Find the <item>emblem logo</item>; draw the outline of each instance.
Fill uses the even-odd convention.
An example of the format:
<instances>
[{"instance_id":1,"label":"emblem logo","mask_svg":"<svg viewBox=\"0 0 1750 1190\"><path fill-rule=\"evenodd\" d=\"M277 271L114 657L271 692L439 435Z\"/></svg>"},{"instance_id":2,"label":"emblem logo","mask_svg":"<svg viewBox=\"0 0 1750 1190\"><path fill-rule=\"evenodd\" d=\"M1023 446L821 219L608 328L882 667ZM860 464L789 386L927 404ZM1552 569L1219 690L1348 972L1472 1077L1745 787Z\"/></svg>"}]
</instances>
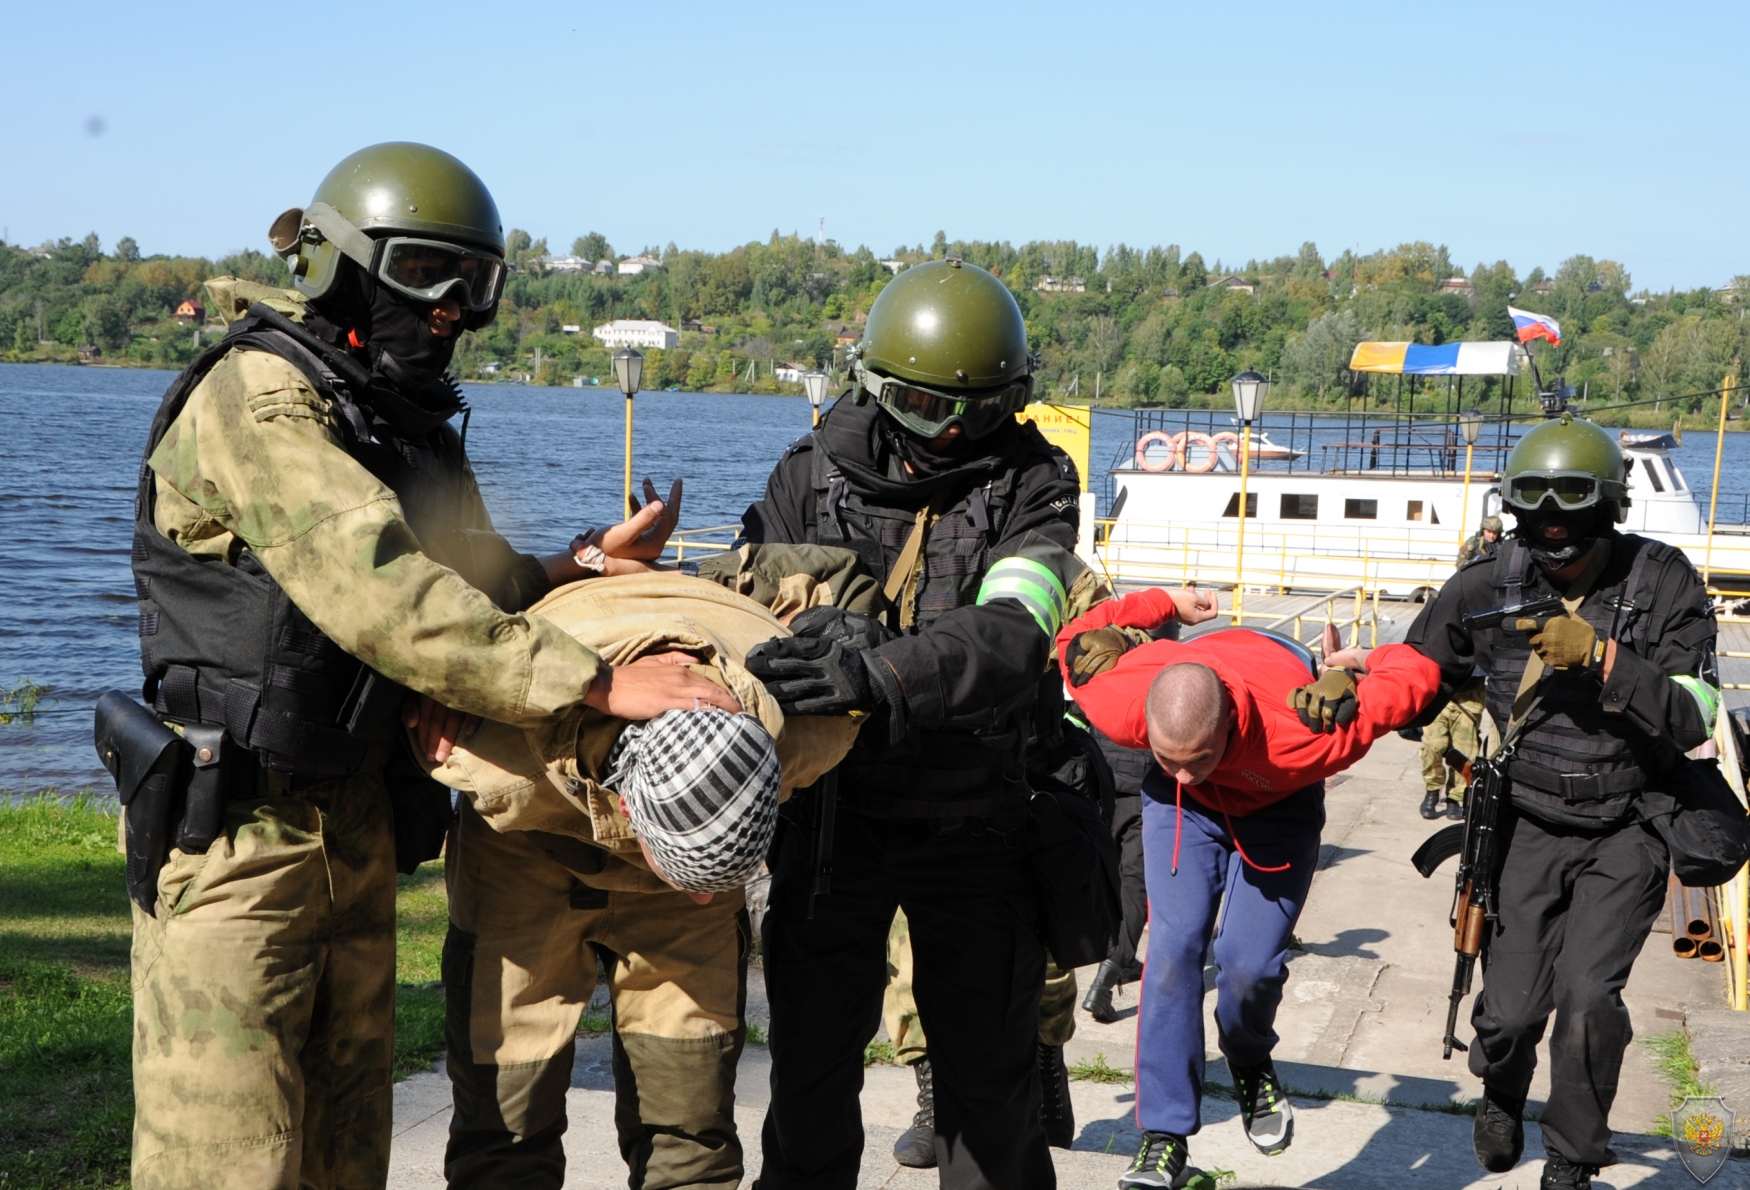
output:
<instances>
[{"instance_id":1,"label":"emblem logo","mask_svg":"<svg viewBox=\"0 0 1750 1190\"><path fill-rule=\"evenodd\" d=\"M1680 1164L1700 1183L1705 1184L1722 1168L1730 1153L1735 1115L1720 1096L1686 1097L1680 1107L1671 1113L1671 1130Z\"/></svg>"}]
</instances>

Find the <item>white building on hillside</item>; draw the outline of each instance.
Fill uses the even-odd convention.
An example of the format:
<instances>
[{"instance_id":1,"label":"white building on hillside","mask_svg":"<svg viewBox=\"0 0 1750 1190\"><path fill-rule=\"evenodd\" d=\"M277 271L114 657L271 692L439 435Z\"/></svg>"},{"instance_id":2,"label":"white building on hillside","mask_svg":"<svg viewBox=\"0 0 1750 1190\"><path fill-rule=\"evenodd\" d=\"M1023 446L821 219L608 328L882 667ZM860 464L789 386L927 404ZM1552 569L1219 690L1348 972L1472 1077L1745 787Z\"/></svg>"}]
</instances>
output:
<instances>
[{"instance_id":1,"label":"white building on hillside","mask_svg":"<svg viewBox=\"0 0 1750 1190\"><path fill-rule=\"evenodd\" d=\"M619 319L593 328L592 336L610 350L628 346L638 348L669 349L675 347L678 341L678 332L660 321Z\"/></svg>"},{"instance_id":2,"label":"white building on hillside","mask_svg":"<svg viewBox=\"0 0 1750 1190\"><path fill-rule=\"evenodd\" d=\"M632 276L637 275L647 270L660 269L664 266L659 259L645 255L638 255L621 260L618 264L617 269L618 274L622 276Z\"/></svg>"},{"instance_id":3,"label":"white building on hillside","mask_svg":"<svg viewBox=\"0 0 1750 1190\"><path fill-rule=\"evenodd\" d=\"M558 256L548 255L541 258L541 266L552 272L580 273L589 272L593 266L589 260L575 255Z\"/></svg>"}]
</instances>

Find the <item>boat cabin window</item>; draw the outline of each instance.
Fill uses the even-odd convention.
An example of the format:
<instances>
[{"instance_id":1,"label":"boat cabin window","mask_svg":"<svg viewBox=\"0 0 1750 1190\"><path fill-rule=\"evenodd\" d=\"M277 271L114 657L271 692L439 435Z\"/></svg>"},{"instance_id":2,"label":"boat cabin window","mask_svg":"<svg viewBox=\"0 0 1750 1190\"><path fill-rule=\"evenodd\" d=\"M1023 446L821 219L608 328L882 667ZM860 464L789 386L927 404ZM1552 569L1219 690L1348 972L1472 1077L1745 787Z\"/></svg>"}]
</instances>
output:
<instances>
[{"instance_id":1,"label":"boat cabin window","mask_svg":"<svg viewBox=\"0 0 1750 1190\"><path fill-rule=\"evenodd\" d=\"M1406 520L1414 522L1422 522L1426 516L1430 524L1439 524L1437 511L1432 505L1420 500L1407 501Z\"/></svg>"},{"instance_id":2,"label":"boat cabin window","mask_svg":"<svg viewBox=\"0 0 1750 1190\"><path fill-rule=\"evenodd\" d=\"M1681 474L1669 458L1662 460L1667 474L1670 479L1673 490L1678 491L1686 490L1686 485Z\"/></svg>"},{"instance_id":3,"label":"boat cabin window","mask_svg":"<svg viewBox=\"0 0 1750 1190\"><path fill-rule=\"evenodd\" d=\"M1659 473L1656 459L1648 459L1644 470L1655 492L1662 493L1666 490Z\"/></svg>"},{"instance_id":4,"label":"boat cabin window","mask_svg":"<svg viewBox=\"0 0 1750 1190\"><path fill-rule=\"evenodd\" d=\"M1247 493L1246 500L1246 518L1257 518L1258 493ZM1230 498L1222 515L1224 517L1237 518L1239 494L1237 490Z\"/></svg>"},{"instance_id":5,"label":"boat cabin window","mask_svg":"<svg viewBox=\"0 0 1750 1190\"><path fill-rule=\"evenodd\" d=\"M1318 495L1284 494L1280 498L1279 515L1281 519L1299 519L1316 520L1318 516Z\"/></svg>"},{"instance_id":6,"label":"boat cabin window","mask_svg":"<svg viewBox=\"0 0 1750 1190\"><path fill-rule=\"evenodd\" d=\"M1378 513L1378 501L1374 499L1357 499L1351 498L1345 500L1344 515L1346 519L1377 519Z\"/></svg>"}]
</instances>

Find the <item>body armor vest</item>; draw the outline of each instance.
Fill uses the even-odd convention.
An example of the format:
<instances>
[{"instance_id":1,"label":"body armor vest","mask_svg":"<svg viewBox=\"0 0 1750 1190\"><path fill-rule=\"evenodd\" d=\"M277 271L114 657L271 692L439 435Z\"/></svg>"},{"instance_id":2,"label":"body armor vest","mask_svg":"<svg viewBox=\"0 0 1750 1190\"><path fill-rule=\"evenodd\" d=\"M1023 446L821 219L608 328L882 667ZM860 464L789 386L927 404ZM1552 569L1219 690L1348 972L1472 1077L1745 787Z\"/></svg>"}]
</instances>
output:
<instances>
[{"instance_id":1,"label":"body armor vest","mask_svg":"<svg viewBox=\"0 0 1750 1190\"><path fill-rule=\"evenodd\" d=\"M142 461L132 559L138 600L145 701L172 722L219 724L264 766L301 777L326 778L375 771L383 766L401 730L399 712L406 691L341 650L300 611L247 547L231 563L194 557L161 533L154 524L155 474ZM418 441L399 438L380 420L373 422L352 396L368 390L369 375L288 319L257 305L173 382L154 419L145 452L148 460L200 381L232 350L264 351L293 363L342 415L341 441L348 453L396 494L416 535L452 522L471 488L460 436L445 423Z\"/></svg>"},{"instance_id":2,"label":"body armor vest","mask_svg":"<svg viewBox=\"0 0 1750 1190\"><path fill-rule=\"evenodd\" d=\"M1605 826L1623 818L1642 789L1667 774L1679 757L1670 743L1649 737L1622 714L1606 712L1601 703L1599 679L1590 673L1549 670L1541 681L1542 700L1525 726L1508 769L1514 801L1541 819L1577 826ZM1635 535L1619 534L1611 540L1618 560L1631 550L1634 559L1626 576L1607 586L1594 587L1577 612L1605 640L1614 635L1619 646L1643 654L1656 642L1663 615L1649 605L1664 563L1676 552L1674 547ZM1492 630L1492 660L1486 671L1486 705L1499 730L1506 731L1517 689L1531 654L1529 635L1497 629ZM1492 582L1498 604L1520 602L1532 560L1523 542L1515 539L1494 555Z\"/></svg>"},{"instance_id":3,"label":"body armor vest","mask_svg":"<svg viewBox=\"0 0 1750 1190\"><path fill-rule=\"evenodd\" d=\"M1028 790L1024 772L1029 728L1028 712L1020 712L1005 729L974 732L912 728L899 743L878 742L865 732L840 772L840 786L862 812L889 817L953 819L991 816L1023 807ZM1019 468L1011 468L961 488L955 496L937 499L917 567L913 629L925 629L947 612L973 605L1008 518ZM884 505L856 491L833 463L817 436L813 447L812 474L815 502L814 543L854 550L877 581L885 583L917 523L918 510Z\"/></svg>"}]
</instances>

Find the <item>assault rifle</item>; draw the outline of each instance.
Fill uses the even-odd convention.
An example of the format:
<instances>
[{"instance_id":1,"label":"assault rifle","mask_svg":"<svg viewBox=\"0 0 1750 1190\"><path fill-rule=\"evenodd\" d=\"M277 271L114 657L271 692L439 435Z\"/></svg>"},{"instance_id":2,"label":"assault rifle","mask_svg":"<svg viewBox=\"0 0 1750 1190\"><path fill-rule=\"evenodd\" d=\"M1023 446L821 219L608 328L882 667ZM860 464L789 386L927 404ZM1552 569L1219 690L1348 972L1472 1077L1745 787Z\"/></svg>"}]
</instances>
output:
<instances>
[{"instance_id":1,"label":"assault rifle","mask_svg":"<svg viewBox=\"0 0 1750 1190\"><path fill-rule=\"evenodd\" d=\"M1455 968L1443 1041L1443 1058L1449 1060L1454 1049L1464 1053L1469 1048L1456 1037L1457 1019L1462 1000L1470 993L1475 967L1487 942L1488 931L1498 916L1497 900L1500 860L1500 817L1506 785L1506 770L1514 752L1518 733L1515 728L1492 755L1471 761L1460 770L1466 781L1465 821L1442 829L1424 841L1411 858L1421 876L1428 879L1448 857L1459 857L1450 923L1454 929ZM1537 699L1527 709L1525 718L1536 708Z\"/></svg>"}]
</instances>

